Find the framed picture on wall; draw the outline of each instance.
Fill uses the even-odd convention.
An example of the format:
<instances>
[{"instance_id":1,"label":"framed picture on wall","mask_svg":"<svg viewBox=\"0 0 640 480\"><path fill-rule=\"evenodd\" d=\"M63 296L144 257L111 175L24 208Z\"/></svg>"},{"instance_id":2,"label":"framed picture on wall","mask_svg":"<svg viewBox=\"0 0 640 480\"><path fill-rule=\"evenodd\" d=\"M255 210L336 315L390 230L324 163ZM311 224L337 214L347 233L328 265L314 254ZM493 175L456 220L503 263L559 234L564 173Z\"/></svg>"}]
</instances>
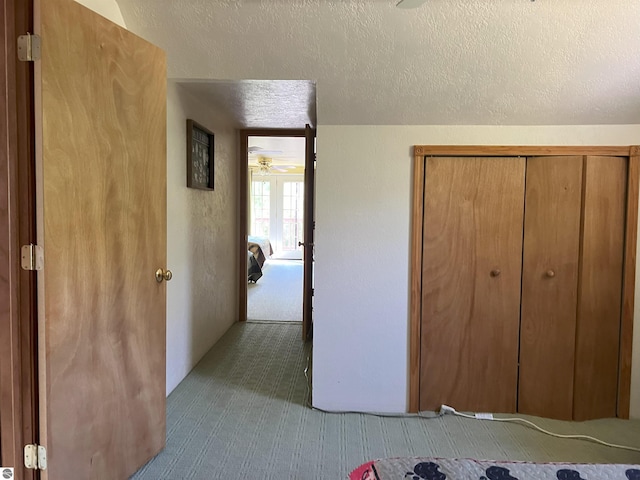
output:
<instances>
[{"instance_id":1,"label":"framed picture on wall","mask_svg":"<svg viewBox=\"0 0 640 480\"><path fill-rule=\"evenodd\" d=\"M206 190L214 190L214 134L191 119L187 119L187 187L192 188Z\"/></svg>"}]
</instances>

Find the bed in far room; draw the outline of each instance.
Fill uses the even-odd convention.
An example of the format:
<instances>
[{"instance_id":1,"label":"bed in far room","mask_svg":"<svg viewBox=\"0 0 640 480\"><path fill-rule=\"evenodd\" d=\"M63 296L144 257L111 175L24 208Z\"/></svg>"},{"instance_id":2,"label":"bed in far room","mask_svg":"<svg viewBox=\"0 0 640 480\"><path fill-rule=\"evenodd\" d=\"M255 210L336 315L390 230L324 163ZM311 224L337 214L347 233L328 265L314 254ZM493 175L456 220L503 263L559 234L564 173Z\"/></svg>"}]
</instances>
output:
<instances>
[{"instance_id":1,"label":"bed in far room","mask_svg":"<svg viewBox=\"0 0 640 480\"><path fill-rule=\"evenodd\" d=\"M248 261L247 265L248 271L248 282L256 283L261 278L263 274L262 270L267 258L268 258L274 253L270 242L268 238L252 236L249 236L247 245L248 253Z\"/></svg>"}]
</instances>

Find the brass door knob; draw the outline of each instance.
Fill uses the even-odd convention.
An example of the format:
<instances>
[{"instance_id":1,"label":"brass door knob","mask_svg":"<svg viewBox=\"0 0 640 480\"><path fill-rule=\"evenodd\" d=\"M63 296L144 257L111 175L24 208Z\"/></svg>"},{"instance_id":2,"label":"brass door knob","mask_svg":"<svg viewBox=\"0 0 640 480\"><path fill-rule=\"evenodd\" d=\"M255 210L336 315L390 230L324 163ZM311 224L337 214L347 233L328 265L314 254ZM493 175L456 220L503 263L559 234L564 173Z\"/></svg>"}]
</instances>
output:
<instances>
[{"instance_id":1,"label":"brass door knob","mask_svg":"<svg viewBox=\"0 0 640 480\"><path fill-rule=\"evenodd\" d=\"M161 268L158 268L155 273L155 277L157 282L160 283L164 280L169 281L172 279L172 273L171 271L167 269L166 271Z\"/></svg>"},{"instance_id":2,"label":"brass door knob","mask_svg":"<svg viewBox=\"0 0 640 480\"><path fill-rule=\"evenodd\" d=\"M498 269L495 269L491 271L490 274L492 277L496 277L500 275L501 273L502 272Z\"/></svg>"},{"instance_id":3,"label":"brass door knob","mask_svg":"<svg viewBox=\"0 0 640 480\"><path fill-rule=\"evenodd\" d=\"M553 270L549 270L546 272L546 276L550 278L556 277L555 276L555 272Z\"/></svg>"}]
</instances>

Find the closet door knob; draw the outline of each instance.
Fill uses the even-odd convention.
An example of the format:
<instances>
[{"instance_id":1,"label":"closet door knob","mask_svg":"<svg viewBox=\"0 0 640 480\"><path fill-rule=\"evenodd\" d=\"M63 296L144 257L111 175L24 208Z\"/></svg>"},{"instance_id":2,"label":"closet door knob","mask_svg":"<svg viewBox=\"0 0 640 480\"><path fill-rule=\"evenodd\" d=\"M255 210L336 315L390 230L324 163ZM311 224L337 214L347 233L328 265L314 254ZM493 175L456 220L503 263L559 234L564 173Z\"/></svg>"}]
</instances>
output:
<instances>
[{"instance_id":1,"label":"closet door knob","mask_svg":"<svg viewBox=\"0 0 640 480\"><path fill-rule=\"evenodd\" d=\"M546 276L550 278L556 277L555 276L555 272L553 270L549 270L546 272Z\"/></svg>"},{"instance_id":2,"label":"closet door knob","mask_svg":"<svg viewBox=\"0 0 640 480\"><path fill-rule=\"evenodd\" d=\"M502 272L498 269L495 269L491 271L490 274L492 277L498 277L501 273Z\"/></svg>"}]
</instances>

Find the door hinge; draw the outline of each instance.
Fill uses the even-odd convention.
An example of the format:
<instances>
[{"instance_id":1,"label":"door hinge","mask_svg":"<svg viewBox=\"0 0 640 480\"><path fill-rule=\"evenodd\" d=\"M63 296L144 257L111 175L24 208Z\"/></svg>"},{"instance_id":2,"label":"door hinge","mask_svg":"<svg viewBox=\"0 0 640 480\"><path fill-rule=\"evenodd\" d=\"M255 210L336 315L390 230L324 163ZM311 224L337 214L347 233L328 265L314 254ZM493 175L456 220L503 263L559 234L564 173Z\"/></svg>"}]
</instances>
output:
<instances>
[{"instance_id":1,"label":"door hinge","mask_svg":"<svg viewBox=\"0 0 640 480\"><path fill-rule=\"evenodd\" d=\"M24 463L26 468L36 470L45 470L47 466L46 447L35 444L29 444L24 446Z\"/></svg>"},{"instance_id":2,"label":"door hinge","mask_svg":"<svg viewBox=\"0 0 640 480\"><path fill-rule=\"evenodd\" d=\"M21 249L21 265L23 270L31 271L42 270L44 265L44 256L42 247L32 244L27 245L23 245Z\"/></svg>"},{"instance_id":3,"label":"door hinge","mask_svg":"<svg viewBox=\"0 0 640 480\"><path fill-rule=\"evenodd\" d=\"M37 35L28 33L25 35L20 35L17 42L18 52L18 60L26 62L40 60L41 54L41 38Z\"/></svg>"}]
</instances>

